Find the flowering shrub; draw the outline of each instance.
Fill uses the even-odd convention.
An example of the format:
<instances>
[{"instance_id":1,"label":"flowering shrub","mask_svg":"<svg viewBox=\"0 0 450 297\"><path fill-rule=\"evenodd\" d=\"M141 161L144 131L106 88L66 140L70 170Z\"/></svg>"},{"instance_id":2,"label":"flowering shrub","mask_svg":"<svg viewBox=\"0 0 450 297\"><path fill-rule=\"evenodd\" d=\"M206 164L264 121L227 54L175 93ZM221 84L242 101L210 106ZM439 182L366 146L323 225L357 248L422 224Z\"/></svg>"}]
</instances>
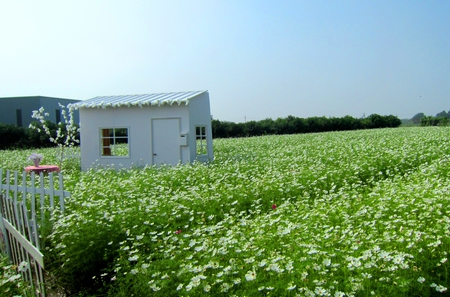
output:
<instances>
[{"instance_id":1,"label":"flowering shrub","mask_svg":"<svg viewBox=\"0 0 450 297\"><path fill-rule=\"evenodd\" d=\"M34 110L32 114L32 118L37 119L41 124L50 141L56 144L61 147L67 147L72 146L79 142L76 138L77 133L79 132L79 128L77 126L74 122L73 115L73 106L67 106L68 112L65 106L59 103L58 104L61 110L65 125L60 125L63 123L58 123L59 126L55 137L52 135L50 130L47 125L45 118L49 116L49 114L45 112L44 108L42 107L38 110ZM30 124L29 128L35 129L39 130L40 128Z\"/></svg>"},{"instance_id":2,"label":"flowering shrub","mask_svg":"<svg viewBox=\"0 0 450 297\"><path fill-rule=\"evenodd\" d=\"M56 220L45 255L53 274L70 294L80 290L112 296L194 296L203 295L250 296L271 294L277 296L432 296L449 292L448 264L450 237L450 161L450 127L407 128L214 140L215 161L207 165L197 163L182 166L121 169L119 165L114 168L93 169L83 173L73 170L65 175L65 189L73 193L66 206L66 215ZM15 168L14 158L6 151L0 165Z\"/></svg>"},{"instance_id":3,"label":"flowering shrub","mask_svg":"<svg viewBox=\"0 0 450 297\"><path fill-rule=\"evenodd\" d=\"M56 131L56 136L52 135L49 127L49 123L44 118L50 115L46 113L43 107L38 110L34 110L32 114L32 118L38 119L40 126L38 126L31 124L29 126L30 129L34 129L40 132L41 126L44 130L50 141L51 142L58 146L59 150L58 159L59 157L59 165L61 169L65 151L72 150L71 154L73 154L73 149L75 145L79 143L77 136L79 132L79 128L74 122L73 112L74 108L72 105L65 106L59 103L58 103L64 120L64 124L60 122Z\"/></svg>"}]
</instances>

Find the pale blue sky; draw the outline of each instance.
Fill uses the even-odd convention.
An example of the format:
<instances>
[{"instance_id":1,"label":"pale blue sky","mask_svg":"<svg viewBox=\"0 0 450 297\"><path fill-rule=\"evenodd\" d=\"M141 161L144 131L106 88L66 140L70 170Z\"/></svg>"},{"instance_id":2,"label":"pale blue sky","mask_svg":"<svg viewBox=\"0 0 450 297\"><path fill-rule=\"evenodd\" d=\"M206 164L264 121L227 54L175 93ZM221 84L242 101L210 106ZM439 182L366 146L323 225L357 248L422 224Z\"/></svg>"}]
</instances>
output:
<instances>
[{"instance_id":1,"label":"pale blue sky","mask_svg":"<svg viewBox=\"0 0 450 297\"><path fill-rule=\"evenodd\" d=\"M74 99L87 99L98 96L201 90L208 90L210 94L211 112L216 119L229 121L260 120L270 117L351 116L358 117L375 113L383 115L393 114L403 118L410 118L420 111L430 116L450 108L450 1L362 1L248 1L244 0L200 1L187 1L79 0L75 1L45 0L2 1L0 5L0 97L41 95Z\"/></svg>"}]
</instances>

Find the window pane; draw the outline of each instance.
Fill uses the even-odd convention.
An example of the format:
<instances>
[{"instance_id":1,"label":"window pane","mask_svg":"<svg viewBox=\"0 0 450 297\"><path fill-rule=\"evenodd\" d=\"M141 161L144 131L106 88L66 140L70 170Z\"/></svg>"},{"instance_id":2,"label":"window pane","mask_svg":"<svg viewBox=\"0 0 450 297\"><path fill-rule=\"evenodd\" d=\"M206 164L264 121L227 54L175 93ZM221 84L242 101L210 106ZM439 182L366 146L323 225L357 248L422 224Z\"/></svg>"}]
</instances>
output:
<instances>
[{"instance_id":1,"label":"window pane","mask_svg":"<svg viewBox=\"0 0 450 297\"><path fill-rule=\"evenodd\" d=\"M110 129L102 129L102 142L101 140L102 146L102 156L110 156L111 154L111 150L110 146L111 142L110 133Z\"/></svg>"},{"instance_id":2,"label":"window pane","mask_svg":"<svg viewBox=\"0 0 450 297\"><path fill-rule=\"evenodd\" d=\"M111 134L113 133L112 129L102 129L102 137L110 137L114 136Z\"/></svg>"},{"instance_id":3,"label":"window pane","mask_svg":"<svg viewBox=\"0 0 450 297\"><path fill-rule=\"evenodd\" d=\"M122 137L116 137L115 140L115 144L127 144L128 142L128 138Z\"/></svg>"},{"instance_id":4,"label":"window pane","mask_svg":"<svg viewBox=\"0 0 450 297\"><path fill-rule=\"evenodd\" d=\"M203 155L207 154L206 143L206 141L201 139L197 139L196 142L196 154L199 155Z\"/></svg>"},{"instance_id":5,"label":"window pane","mask_svg":"<svg viewBox=\"0 0 450 297\"><path fill-rule=\"evenodd\" d=\"M60 123L61 121L61 111L60 109L56 109L55 112L56 119L56 123Z\"/></svg>"},{"instance_id":6,"label":"window pane","mask_svg":"<svg viewBox=\"0 0 450 297\"><path fill-rule=\"evenodd\" d=\"M103 156L129 156L128 132L128 128L106 128L101 130L101 141L102 145L101 154Z\"/></svg>"},{"instance_id":7,"label":"window pane","mask_svg":"<svg viewBox=\"0 0 450 297\"><path fill-rule=\"evenodd\" d=\"M115 144L114 147L114 155L117 156L128 156L129 152L128 144L126 143L122 143L124 144Z\"/></svg>"},{"instance_id":8,"label":"window pane","mask_svg":"<svg viewBox=\"0 0 450 297\"><path fill-rule=\"evenodd\" d=\"M207 150L206 131L206 126L197 126L196 129L196 154L199 155L207 155Z\"/></svg>"},{"instance_id":9,"label":"window pane","mask_svg":"<svg viewBox=\"0 0 450 297\"><path fill-rule=\"evenodd\" d=\"M22 127L22 113L21 109L17 109L16 112L16 122L18 127Z\"/></svg>"},{"instance_id":10,"label":"window pane","mask_svg":"<svg viewBox=\"0 0 450 297\"><path fill-rule=\"evenodd\" d=\"M128 129L126 128L116 128L115 131L115 136L118 137L127 137L128 135Z\"/></svg>"}]
</instances>

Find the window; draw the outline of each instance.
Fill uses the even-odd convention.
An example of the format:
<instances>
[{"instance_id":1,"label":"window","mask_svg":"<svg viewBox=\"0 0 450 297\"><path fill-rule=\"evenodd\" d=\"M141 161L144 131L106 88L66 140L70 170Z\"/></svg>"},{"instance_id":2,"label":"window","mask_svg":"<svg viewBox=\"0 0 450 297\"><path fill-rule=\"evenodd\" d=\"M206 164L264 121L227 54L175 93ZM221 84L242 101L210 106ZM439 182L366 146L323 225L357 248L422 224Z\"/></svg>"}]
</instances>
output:
<instances>
[{"instance_id":1,"label":"window","mask_svg":"<svg viewBox=\"0 0 450 297\"><path fill-rule=\"evenodd\" d=\"M56 109L55 112L56 118L56 122L57 124L61 122L61 111L60 109Z\"/></svg>"},{"instance_id":2,"label":"window","mask_svg":"<svg viewBox=\"0 0 450 297\"><path fill-rule=\"evenodd\" d=\"M206 126L197 126L196 129L196 155L206 155L208 154L207 143L206 130Z\"/></svg>"},{"instance_id":3,"label":"window","mask_svg":"<svg viewBox=\"0 0 450 297\"><path fill-rule=\"evenodd\" d=\"M22 113L21 109L16 109L16 122L18 127L22 127Z\"/></svg>"},{"instance_id":4,"label":"window","mask_svg":"<svg viewBox=\"0 0 450 297\"><path fill-rule=\"evenodd\" d=\"M129 128L119 127L121 128L102 128L101 131L101 156L129 156Z\"/></svg>"}]
</instances>

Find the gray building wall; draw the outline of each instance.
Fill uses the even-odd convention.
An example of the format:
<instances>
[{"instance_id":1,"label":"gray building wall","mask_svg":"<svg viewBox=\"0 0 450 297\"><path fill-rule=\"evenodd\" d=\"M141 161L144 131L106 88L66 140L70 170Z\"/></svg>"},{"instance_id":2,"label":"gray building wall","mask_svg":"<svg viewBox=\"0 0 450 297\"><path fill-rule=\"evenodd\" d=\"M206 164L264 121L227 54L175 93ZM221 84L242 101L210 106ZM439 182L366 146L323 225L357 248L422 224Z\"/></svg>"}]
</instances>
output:
<instances>
[{"instance_id":1,"label":"gray building wall","mask_svg":"<svg viewBox=\"0 0 450 297\"><path fill-rule=\"evenodd\" d=\"M49 116L45 118L55 123L56 123L65 121L61 113L61 109L58 104L59 103L65 106L69 104L79 102L80 100L50 97L40 96L29 96L25 97L8 97L0 98L0 123L5 124L11 124L24 127L28 127L31 122L37 120L32 118L33 111L43 107L46 113L49 113ZM74 123L79 125L79 111L76 109L73 113L74 117Z\"/></svg>"}]
</instances>

